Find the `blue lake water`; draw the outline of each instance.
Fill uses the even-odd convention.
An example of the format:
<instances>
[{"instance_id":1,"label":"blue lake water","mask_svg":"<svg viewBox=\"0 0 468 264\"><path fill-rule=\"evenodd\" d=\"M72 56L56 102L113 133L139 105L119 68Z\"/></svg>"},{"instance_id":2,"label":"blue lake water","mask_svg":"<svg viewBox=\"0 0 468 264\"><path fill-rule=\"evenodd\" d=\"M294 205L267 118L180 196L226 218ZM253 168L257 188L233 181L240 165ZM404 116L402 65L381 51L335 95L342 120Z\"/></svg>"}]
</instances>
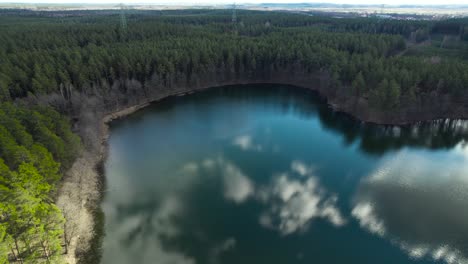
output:
<instances>
[{"instance_id":1,"label":"blue lake water","mask_svg":"<svg viewBox=\"0 0 468 264\"><path fill-rule=\"evenodd\" d=\"M401 127L362 124L343 114L333 112L311 91L294 87L275 85L246 85L216 88L186 96L168 98L130 116L112 123L108 158L105 165L106 191L102 206L105 216L105 233L101 262L107 264L132 263L183 264L334 263L403 263L468 263L468 123L461 121L440 121Z\"/></svg>"}]
</instances>

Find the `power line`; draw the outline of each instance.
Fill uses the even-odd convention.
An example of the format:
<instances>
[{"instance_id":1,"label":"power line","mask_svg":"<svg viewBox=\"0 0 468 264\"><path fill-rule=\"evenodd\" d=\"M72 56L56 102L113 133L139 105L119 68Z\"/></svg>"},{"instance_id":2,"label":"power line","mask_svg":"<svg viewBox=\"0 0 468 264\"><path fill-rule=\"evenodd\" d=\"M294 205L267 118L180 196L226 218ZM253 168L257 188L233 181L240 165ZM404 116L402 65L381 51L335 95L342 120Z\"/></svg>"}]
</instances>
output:
<instances>
[{"instance_id":1,"label":"power line","mask_svg":"<svg viewBox=\"0 0 468 264\"><path fill-rule=\"evenodd\" d=\"M236 5L237 4L233 3L232 10L232 19L233 31L236 35L237 33L237 20Z\"/></svg>"},{"instance_id":2,"label":"power line","mask_svg":"<svg viewBox=\"0 0 468 264\"><path fill-rule=\"evenodd\" d=\"M237 18L236 9L236 5L234 2L232 9L232 23L235 24L237 23Z\"/></svg>"},{"instance_id":3,"label":"power line","mask_svg":"<svg viewBox=\"0 0 468 264\"><path fill-rule=\"evenodd\" d=\"M125 11L126 9L124 5L122 4L120 4L120 24L122 31L126 31L127 29L127 21Z\"/></svg>"}]
</instances>

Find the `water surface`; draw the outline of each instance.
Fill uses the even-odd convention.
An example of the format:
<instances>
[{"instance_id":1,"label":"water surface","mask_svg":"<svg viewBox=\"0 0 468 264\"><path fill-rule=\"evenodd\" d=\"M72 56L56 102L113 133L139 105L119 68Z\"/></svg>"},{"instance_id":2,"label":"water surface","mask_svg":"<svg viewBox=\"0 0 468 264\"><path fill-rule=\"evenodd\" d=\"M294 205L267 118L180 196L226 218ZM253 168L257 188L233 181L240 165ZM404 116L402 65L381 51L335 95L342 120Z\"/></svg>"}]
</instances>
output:
<instances>
[{"instance_id":1,"label":"water surface","mask_svg":"<svg viewBox=\"0 0 468 264\"><path fill-rule=\"evenodd\" d=\"M403 127L364 125L342 114L334 113L312 92L298 88L275 85L248 85L213 89L188 96L169 98L112 125L106 169L107 189L102 206L106 220L102 264L133 263L181 264L190 263L209 264L308 263L468 263L468 147L465 142L468 125L461 121L441 121Z\"/></svg>"}]
</instances>

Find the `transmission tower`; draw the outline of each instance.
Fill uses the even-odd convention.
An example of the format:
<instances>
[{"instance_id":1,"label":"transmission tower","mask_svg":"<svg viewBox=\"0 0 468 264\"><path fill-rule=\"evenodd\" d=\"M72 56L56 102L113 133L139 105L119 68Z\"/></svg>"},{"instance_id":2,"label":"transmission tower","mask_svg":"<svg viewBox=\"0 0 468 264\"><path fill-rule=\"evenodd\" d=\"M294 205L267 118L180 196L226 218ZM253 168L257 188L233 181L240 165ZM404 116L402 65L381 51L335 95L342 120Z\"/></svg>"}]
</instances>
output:
<instances>
[{"instance_id":1,"label":"transmission tower","mask_svg":"<svg viewBox=\"0 0 468 264\"><path fill-rule=\"evenodd\" d=\"M236 4L234 3L232 7L232 31L234 35L237 35L238 31L237 33L237 19L236 8Z\"/></svg>"},{"instance_id":2,"label":"transmission tower","mask_svg":"<svg viewBox=\"0 0 468 264\"><path fill-rule=\"evenodd\" d=\"M236 5L234 2L232 9L232 23L235 25L237 22Z\"/></svg>"},{"instance_id":3,"label":"transmission tower","mask_svg":"<svg viewBox=\"0 0 468 264\"><path fill-rule=\"evenodd\" d=\"M126 9L124 5L122 4L120 4L120 24L122 31L126 31L127 29L127 24L126 15L125 13Z\"/></svg>"}]
</instances>

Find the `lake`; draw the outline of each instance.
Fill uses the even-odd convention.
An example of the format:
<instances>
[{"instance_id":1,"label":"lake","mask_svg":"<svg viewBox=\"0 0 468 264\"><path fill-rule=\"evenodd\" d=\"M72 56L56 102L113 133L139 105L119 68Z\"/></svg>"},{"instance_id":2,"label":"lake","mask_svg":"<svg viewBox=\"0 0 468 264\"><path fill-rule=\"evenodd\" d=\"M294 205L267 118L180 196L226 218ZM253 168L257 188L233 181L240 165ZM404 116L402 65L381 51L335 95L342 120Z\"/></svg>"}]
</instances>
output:
<instances>
[{"instance_id":1,"label":"lake","mask_svg":"<svg viewBox=\"0 0 468 264\"><path fill-rule=\"evenodd\" d=\"M182 264L335 263L468 263L468 123L463 121L437 121L402 127L363 124L343 114L334 112L312 91L291 86L265 84L220 87L189 95L165 99L128 117L112 123L109 141L109 155L105 164L106 190L102 205L105 216L105 233L101 264L131 263Z\"/></svg>"}]
</instances>

